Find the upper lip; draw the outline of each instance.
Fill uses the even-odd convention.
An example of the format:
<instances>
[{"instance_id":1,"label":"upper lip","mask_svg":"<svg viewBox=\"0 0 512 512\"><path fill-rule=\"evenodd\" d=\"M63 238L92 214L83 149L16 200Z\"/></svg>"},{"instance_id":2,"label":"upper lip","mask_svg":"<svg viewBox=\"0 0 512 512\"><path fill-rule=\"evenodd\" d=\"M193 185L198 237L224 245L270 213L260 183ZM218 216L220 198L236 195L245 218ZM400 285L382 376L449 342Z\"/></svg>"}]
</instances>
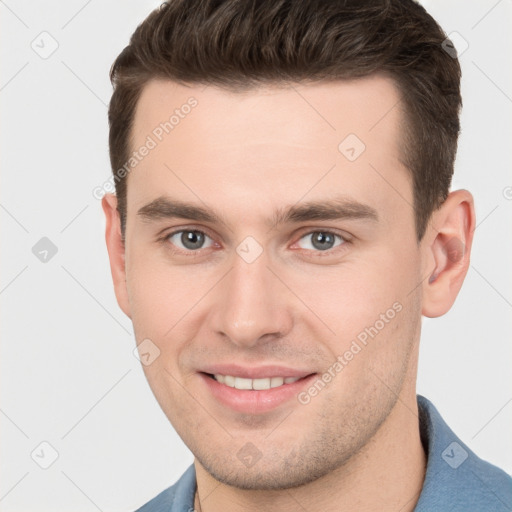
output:
<instances>
[{"instance_id":1,"label":"upper lip","mask_svg":"<svg viewBox=\"0 0 512 512\"><path fill-rule=\"evenodd\" d=\"M204 367L201 371L204 373L226 375L252 379L276 377L295 377L302 378L316 372L314 372L307 370L292 368L278 365L267 365L255 367L250 367L233 364L215 364Z\"/></svg>"}]
</instances>

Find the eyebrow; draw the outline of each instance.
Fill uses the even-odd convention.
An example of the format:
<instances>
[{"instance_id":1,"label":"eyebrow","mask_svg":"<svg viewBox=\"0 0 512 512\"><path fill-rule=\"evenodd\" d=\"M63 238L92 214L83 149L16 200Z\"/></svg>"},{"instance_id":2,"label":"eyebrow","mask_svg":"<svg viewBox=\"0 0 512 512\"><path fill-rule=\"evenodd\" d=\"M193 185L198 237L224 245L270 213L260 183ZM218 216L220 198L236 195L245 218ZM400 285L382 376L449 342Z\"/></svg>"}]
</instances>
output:
<instances>
[{"instance_id":1,"label":"eyebrow","mask_svg":"<svg viewBox=\"0 0 512 512\"><path fill-rule=\"evenodd\" d=\"M354 200L341 197L322 201L305 202L276 210L273 215L266 220L267 226L272 227L287 223L298 223L310 221L337 220L364 220L378 223L378 212L372 207ZM137 215L147 222L157 221L163 219L182 218L194 221L222 224L227 228L228 224L224 218L211 209L164 196L162 196L144 205L138 210Z\"/></svg>"}]
</instances>

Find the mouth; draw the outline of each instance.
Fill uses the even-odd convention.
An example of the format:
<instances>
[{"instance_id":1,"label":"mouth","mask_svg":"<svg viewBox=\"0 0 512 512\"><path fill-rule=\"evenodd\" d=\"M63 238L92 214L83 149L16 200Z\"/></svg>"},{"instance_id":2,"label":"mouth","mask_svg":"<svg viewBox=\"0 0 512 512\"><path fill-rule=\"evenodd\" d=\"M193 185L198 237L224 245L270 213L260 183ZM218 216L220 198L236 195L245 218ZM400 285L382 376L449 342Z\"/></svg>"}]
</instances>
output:
<instances>
[{"instance_id":1,"label":"mouth","mask_svg":"<svg viewBox=\"0 0 512 512\"><path fill-rule=\"evenodd\" d=\"M302 374L292 375L277 372L253 378L246 376L218 373L198 372L207 389L207 394L218 404L239 413L252 414L259 414L271 411L287 404L301 405L297 399L298 394L314 380L316 373L296 372Z\"/></svg>"}]
</instances>

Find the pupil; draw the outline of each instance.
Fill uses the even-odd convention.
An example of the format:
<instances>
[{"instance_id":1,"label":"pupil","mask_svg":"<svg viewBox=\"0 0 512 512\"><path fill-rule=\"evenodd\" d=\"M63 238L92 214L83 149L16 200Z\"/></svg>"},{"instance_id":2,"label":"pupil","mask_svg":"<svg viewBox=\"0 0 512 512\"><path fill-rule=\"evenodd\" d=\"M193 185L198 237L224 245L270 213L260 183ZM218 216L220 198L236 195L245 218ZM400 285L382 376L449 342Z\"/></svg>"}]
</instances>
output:
<instances>
[{"instance_id":1,"label":"pupil","mask_svg":"<svg viewBox=\"0 0 512 512\"><path fill-rule=\"evenodd\" d=\"M318 232L313 235L313 246L318 249L322 250L326 250L332 247L333 243L334 243L334 239L333 235L320 232Z\"/></svg>"},{"instance_id":2,"label":"pupil","mask_svg":"<svg viewBox=\"0 0 512 512\"><path fill-rule=\"evenodd\" d=\"M181 240L184 246L190 249L196 249L201 247L204 241L204 236L202 233L195 231L187 231L182 233Z\"/></svg>"}]
</instances>

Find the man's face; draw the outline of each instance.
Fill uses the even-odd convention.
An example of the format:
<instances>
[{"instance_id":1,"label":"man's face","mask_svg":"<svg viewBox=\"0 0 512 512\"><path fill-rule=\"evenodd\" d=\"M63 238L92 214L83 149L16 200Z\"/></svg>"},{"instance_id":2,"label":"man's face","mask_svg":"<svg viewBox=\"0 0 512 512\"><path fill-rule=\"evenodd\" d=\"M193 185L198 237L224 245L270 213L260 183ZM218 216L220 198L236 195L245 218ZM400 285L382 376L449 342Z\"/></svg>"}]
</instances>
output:
<instances>
[{"instance_id":1,"label":"man's face","mask_svg":"<svg viewBox=\"0 0 512 512\"><path fill-rule=\"evenodd\" d=\"M257 89L238 94L203 86L183 87L167 81L152 81L145 88L137 106L131 150L147 145L152 148L128 176L126 246L127 313L132 317L137 343L148 339L156 358L144 368L150 386L167 417L203 467L220 481L243 488L264 489L291 487L311 481L342 465L366 446L380 426L392 420L398 399L412 400L421 314L421 282L424 269L415 234L411 177L400 161L401 140L399 95L392 82L380 76L356 81ZM173 202L208 210L210 217L185 209L173 218ZM161 127L178 108L172 129ZM192 96L198 103L191 108L183 107Z\"/></svg>"}]
</instances>

